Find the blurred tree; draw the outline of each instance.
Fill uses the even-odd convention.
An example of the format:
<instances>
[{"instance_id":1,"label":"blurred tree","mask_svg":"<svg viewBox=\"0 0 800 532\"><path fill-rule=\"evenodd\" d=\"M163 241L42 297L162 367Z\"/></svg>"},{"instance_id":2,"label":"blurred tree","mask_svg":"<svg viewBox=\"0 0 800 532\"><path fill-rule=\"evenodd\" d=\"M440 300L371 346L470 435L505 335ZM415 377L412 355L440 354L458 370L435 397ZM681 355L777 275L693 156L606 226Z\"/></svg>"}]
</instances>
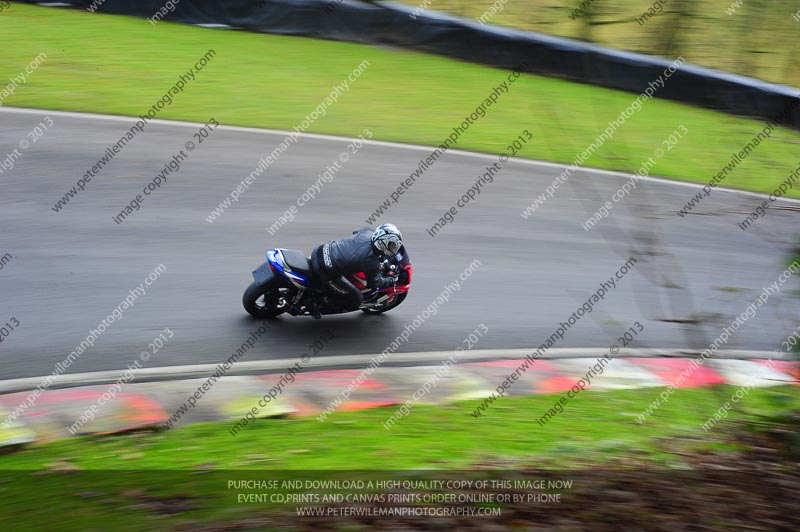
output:
<instances>
[{"instance_id":1,"label":"blurred tree","mask_svg":"<svg viewBox=\"0 0 800 532\"><path fill-rule=\"evenodd\" d=\"M741 44L736 51L736 57L741 72L747 72L749 76L759 77L760 63L758 54L763 53L761 47L765 45L761 41L765 36L768 43L772 40L763 33L765 26L769 24L770 4L776 0L748 0L734 16L739 35L738 39Z\"/></svg>"},{"instance_id":2,"label":"blurred tree","mask_svg":"<svg viewBox=\"0 0 800 532\"><path fill-rule=\"evenodd\" d=\"M599 10L595 1L581 8L583 1L579 1L575 0L573 9L580 10L576 19L579 25L578 30L578 38L584 41L593 42L592 33L592 28L594 23L599 16Z\"/></svg>"},{"instance_id":3,"label":"blurred tree","mask_svg":"<svg viewBox=\"0 0 800 532\"><path fill-rule=\"evenodd\" d=\"M675 57L686 54L686 43L687 35L691 32L697 12L703 3L696 0L670 0L671 9L665 11L665 16L658 22L658 26L655 49L657 54L669 57Z\"/></svg>"}]
</instances>

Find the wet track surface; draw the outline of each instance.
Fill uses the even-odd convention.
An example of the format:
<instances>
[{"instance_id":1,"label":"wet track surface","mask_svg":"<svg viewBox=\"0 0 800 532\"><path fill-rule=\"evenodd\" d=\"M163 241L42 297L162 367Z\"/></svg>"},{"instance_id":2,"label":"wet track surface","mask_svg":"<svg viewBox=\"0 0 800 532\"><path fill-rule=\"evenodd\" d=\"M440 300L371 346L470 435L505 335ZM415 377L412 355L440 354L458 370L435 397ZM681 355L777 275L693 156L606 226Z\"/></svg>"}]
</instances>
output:
<instances>
[{"instance_id":1,"label":"wet track surface","mask_svg":"<svg viewBox=\"0 0 800 532\"><path fill-rule=\"evenodd\" d=\"M167 269L69 369L70 373L124 368L167 326L175 335L150 361L151 366L211 363L227 359L258 325L241 308L241 295L269 247L297 248L307 253L321 241L349 236L414 169L430 150L369 144L352 154L344 140L304 137L291 147L212 224L205 219L284 137L285 133L216 129L142 206L119 225L112 220L192 138L198 127L151 123L58 213L52 207L130 126L132 122L49 114L55 125L0 175L0 256L12 255L0 270L0 323L15 318L21 324L0 343L4 379L48 374L161 263ZM318 356L379 353L476 258L481 264L461 288L398 349L402 352L452 350L481 322L490 328L479 349L537 347L633 255L639 263L557 343L557 347L609 346L637 320L645 327L636 346L701 349L781 273L798 220L797 210L775 208L746 233L735 225L759 203L754 196L717 191L686 219L675 214L698 189L678 184L644 180L595 228L586 232L580 225L628 179L602 172L579 171L528 220L519 215L561 171L561 167L512 161L433 238L426 231L479 177L496 158L449 153L442 157L379 220L395 222L403 231L414 266L414 282L407 301L383 317L358 313L321 319L282 317L242 360L296 358L329 328L335 337ZM785 296L798 284L794 278L729 341L728 348L775 349L798 313L795 301ZM6 110L0 112L0 159L4 159L48 113L32 114ZM345 150L352 155L332 180L272 237L267 230Z\"/></svg>"}]
</instances>

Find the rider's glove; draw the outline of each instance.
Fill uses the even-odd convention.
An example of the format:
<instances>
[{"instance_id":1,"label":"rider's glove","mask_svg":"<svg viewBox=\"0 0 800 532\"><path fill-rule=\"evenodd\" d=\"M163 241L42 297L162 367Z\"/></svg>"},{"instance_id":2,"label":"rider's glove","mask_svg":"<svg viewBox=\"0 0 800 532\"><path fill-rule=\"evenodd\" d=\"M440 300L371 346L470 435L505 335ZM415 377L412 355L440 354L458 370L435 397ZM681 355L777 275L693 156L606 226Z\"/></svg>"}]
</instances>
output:
<instances>
[{"instance_id":1,"label":"rider's glove","mask_svg":"<svg viewBox=\"0 0 800 532\"><path fill-rule=\"evenodd\" d=\"M396 287L398 279L397 273L393 272L388 273L390 274L384 275L379 274L376 278L376 285L382 287Z\"/></svg>"}]
</instances>

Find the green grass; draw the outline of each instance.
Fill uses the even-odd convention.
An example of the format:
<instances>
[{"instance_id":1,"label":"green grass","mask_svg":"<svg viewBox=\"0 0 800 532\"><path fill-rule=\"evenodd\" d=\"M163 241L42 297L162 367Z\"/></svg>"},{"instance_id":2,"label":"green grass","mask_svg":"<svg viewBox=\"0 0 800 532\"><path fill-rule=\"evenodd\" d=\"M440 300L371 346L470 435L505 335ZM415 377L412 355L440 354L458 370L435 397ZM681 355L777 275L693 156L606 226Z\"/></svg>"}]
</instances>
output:
<instances>
[{"instance_id":1,"label":"green grass","mask_svg":"<svg viewBox=\"0 0 800 532\"><path fill-rule=\"evenodd\" d=\"M396 411L393 407L335 414L323 424L314 418L260 419L235 437L228 432L232 422L199 424L159 433L146 433L107 437L83 437L39 445L0 458L0 469L46 469L68 465L86 469L174 470L195 468L332 470L353 468L380 469L440 468L445 469L470 468L479 463L511 468L538 466L561 468L608 462L621 455L668 466L681 462L663 442L674 439L699 445L717 445L717 441L699 427L737 390L733 386L680 390L642 426L634 418L660 393L661 389L586 393L578 395L565 406L565 410L541 428L535 421L561 396L547 395L504 398L478 419L468 415L478 403L470 402L447 406L415 406L410 414L388 431L381 424ZM746 409L762 413L800 407L800 397L795 386L753 390L742 403ZM742 417L733 411L728 420Z\"/></svg>"},{"instance_id":2,"label":"green grass","mask_svg":"<svg viewBox=\"0 0 800 532\"><path fill-rule=\"evenodd\" d=\"M155 28L143 19L91 14L79 11L14 4L0 15L0 32L9 46L0 47L0 79L18 74L42 51L48 58L3 105L130 115L142 115L211 47L217 56L158 117L205 122L211 117L226 124L288 129L298 124L364 59L370 62L365 72L308 131L353 136L368 127L377 139L437 146L507 76L507 71L422 54L319 40L206 29L160 22ZM458 148L499 153L525 129L530 129L535 139L520 152L523 157L570 163L635 98L632 94L526 74L459 140ZM705 183L763 127L763 123L666 101L650 100L585 165L634 172L682 124L690 133L658 162L650 174ZM798 165L799 132L780 128L725 180L722 185L770 193ZM519 208L526 206L541 190L521 191ZM789 193L800 198L798 186Z\"/></svg>"}]
</instances>

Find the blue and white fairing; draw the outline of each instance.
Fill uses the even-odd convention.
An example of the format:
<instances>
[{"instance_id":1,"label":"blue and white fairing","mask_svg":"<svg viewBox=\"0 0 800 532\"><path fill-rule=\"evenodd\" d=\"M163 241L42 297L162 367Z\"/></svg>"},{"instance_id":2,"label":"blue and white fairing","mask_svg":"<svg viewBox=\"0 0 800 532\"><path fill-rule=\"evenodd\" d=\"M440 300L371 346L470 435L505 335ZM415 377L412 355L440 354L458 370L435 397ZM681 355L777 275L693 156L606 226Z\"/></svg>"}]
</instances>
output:
<instances>
[{"instance_id":1,"label":"blue and white fairing","mask_svg":"<svg viewBox=\"0 0 800 532\"><path fill-rule=\"evenodd\" d=\"M287 279L294 285L300 288L310 288L312 284L308 277L300 273L292 271L290 267L288 266L282 253L285 248L277 248L268 251L266 255L267 261L273 270Z\"/></svg>"}]
</instances>

